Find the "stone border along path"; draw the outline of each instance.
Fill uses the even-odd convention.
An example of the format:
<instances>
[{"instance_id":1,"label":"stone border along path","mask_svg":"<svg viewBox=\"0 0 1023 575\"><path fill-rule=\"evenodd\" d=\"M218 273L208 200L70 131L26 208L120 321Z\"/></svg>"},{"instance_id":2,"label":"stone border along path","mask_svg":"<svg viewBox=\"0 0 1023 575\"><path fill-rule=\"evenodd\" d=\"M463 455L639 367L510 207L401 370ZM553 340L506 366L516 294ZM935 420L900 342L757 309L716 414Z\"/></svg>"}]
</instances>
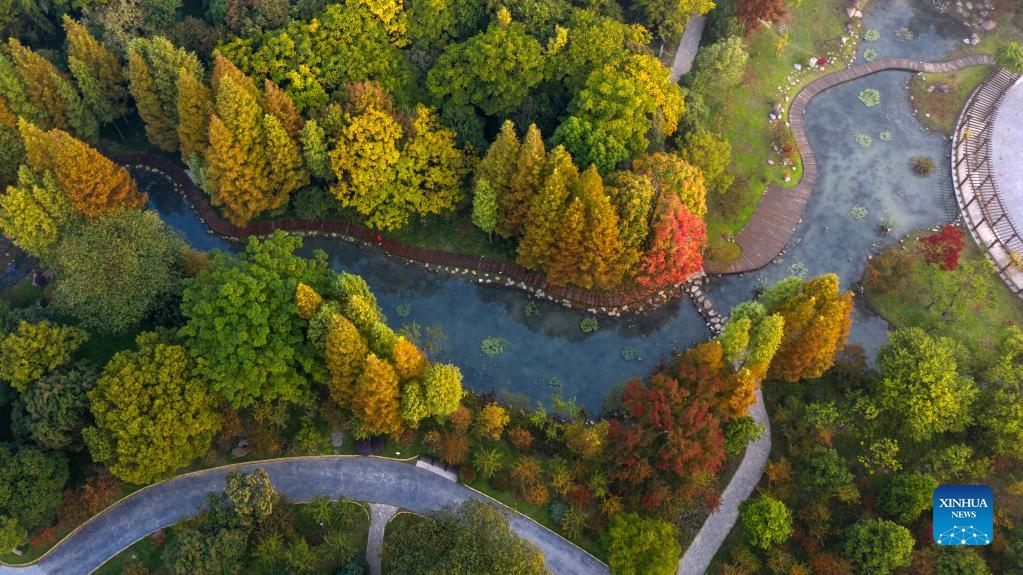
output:
<instances>
[{"instance_id":1,"label":"stone border along path","mask_svg":"<svg viewBox=\"0 0 1023 575\"><path fill-rule=\"evenodd\" d=\"M902 58L882 58L869 63L853 66L817 79L803 88L791 102L788 117L795 141L802 156L803 176L799 184L791 188L768 184L757 208L743 229L734 239L744 251L740 259L726 262L704 262L704 271L709 274L733 274L757 270L767 265L783 252L796 228L801 223L805 207L810 197L817 178L817 167L814 155L805 132L804 119L806 105L818 94L834 86L887 70L899 70L930 73L948 73L972 66L994 64L994 59L987 55L973 55L938 63L931 63Z\"/></svg>"},{"instance_id":2,"label":"stone border along path","mask_svg":"<svg viewBox=\"0 0 1023 575\"><path fill-rule=\"evenodd\" d=\"M357 223L338 220L306 220L295 218L283 218L238 226L223 219L210 203L205 194L176 161L154 154L141 152L113 155L110 159L125 166L138 166L163 173L175 183L195 214L211 232L224 238L239 241L251 236L267 236L278 230L296 234L336 238L377 248L386 254L400 257L429 269L463 277L471 276L476 283L501 285L523 289L535 297L558 303L568 308L583 309L591 314L619 317L623 314L641 312L657 308L684 293L693 296L694 304L708 328L714 333L720 333L722 319L712 305L697 304L696 295L702 295L702 284L706 276L700 271L686 282L661 288L647 289L638 287L612 292L600 292L573 287L549 284L543 275L512 263L471 255L425 249L384 238L377 241L377 232Z\"/></svg>"},{"instance_id":3,"label":"stone border along path","mask_svg":"<svg viewBox=\"0 0 1023 575\"><path fill-rule=\"evenodd\" d=\"M345 456L313 456L279 459L231 465L185 474L146 487L126 497L89 520L62 540L40 559L26 566L0 566L0 575L86 575L129 546L159 529L168 527L195 513L205 502L207 492L223 492L225 474L232 470L250 472L258 468L264 468L279 492L295 502L307 501L318 495L387 505L422 513L474 499L496 504L504 512L513 531L536 546L544 555L547 566L556 575L605 575L609 573L607 565L533 520L474 490L452 482L402 461L373 457Z\"/></svg>"}]
</instances>

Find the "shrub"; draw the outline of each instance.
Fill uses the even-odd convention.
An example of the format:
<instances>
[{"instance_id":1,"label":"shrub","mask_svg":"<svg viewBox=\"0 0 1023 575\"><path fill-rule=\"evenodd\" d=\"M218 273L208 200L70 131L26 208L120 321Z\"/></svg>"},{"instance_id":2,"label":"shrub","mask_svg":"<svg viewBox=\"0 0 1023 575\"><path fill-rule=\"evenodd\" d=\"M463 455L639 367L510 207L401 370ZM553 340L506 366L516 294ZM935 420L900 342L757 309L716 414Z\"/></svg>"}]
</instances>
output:
<instances>
[{"instance_id":1,"label":"shrub","mask_svg":"<svg viewBox=\"0 0 1023 575\"><path fill-rule=\"evenodd\" d=\"M913 157L912 164L913 173L920 176L927 176L935 169L935 163L931 158L924 156Z\"/></svg>"}]
</instances>

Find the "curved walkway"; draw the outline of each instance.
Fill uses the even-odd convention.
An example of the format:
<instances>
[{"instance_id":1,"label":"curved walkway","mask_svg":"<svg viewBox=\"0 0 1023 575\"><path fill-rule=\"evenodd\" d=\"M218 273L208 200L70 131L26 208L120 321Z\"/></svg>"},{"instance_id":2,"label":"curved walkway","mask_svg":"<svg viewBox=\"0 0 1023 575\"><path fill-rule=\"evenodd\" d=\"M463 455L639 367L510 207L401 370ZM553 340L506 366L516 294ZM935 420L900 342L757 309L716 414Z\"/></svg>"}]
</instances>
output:
<instances>
[{"instance_id":1,"label":"curved walkway","mask_svg":"<svg viewBox=\"0 0 1023 575\"><path fill-rule=\"evenodd\" d=\"M206 195L192 180L177 161L149 153L130 153L111 156L114 161L121 164L148 166L163 172L177 184L194 212L214 234L231 239L242 239L252 236L267 236L278 230L296 233L340 238L373 246L389 254L458 275L472 274L480 283L500 283L526 290L538 297L548 299L570 307L584 307L595 313L616 315L641 311L666 303L684 292L685 284L650 289L637 287L610 292L600 292L573 287L549 284L544 275L510 262L491 259L486 257L425 249L384 238L377 239L379 233L357 223L337 220L306 220L295 218L284 218L238 226L225 220L210 203Z\"/></svg>"},{"instance_id":2,"label":"curved walkway","mask_svg":"<svg viewBox=\"0 0 1023 575\"><path fill-rule=\"evenodd\" d=\"M705 262L704 269L706 273L721 274L741 273L759 269L767 265L783 251L801 220L816 181L818 172L815 158L805 131L804 116L806 105L818 94L834 86L887 70L899 70L932 73L944 73L956 71L971 66L993 64L995 60L987 55L974 55L938 63L931 63L901 58L886 58L848 68L817 79L803 88L792 101L789 108L789 121L794 138L802 157L803 175L799 184L791 188L785 188L772 184L768 185L756 210L735 240L743 250L742 257L734 261L720 262Z\"/></svg>"},{"instance_id":3,"label":"curved walkway","mask_svg":"<svg viewBox=\"0 0 1023 575\"><path fill-rule=\"evenodd\" d=\"M207 492L222 492L226 473L232 470L251 471L258 467L265 469L278 491L294 501L307 501L320 494L333 498L341 497L373 503L383 503L421 513L473 499L494 501L478 492L406 463L382 458L347 456L321 456L280 459L233 465L181 475L138 491L91 519L63 540L37 562L24 567L0 566L0 575L86 575L122 550L156 530L167 527L193 514L205 503ZM606 565L553 532L524 516L498 504L506 512L510 528L543 551L548 569L556 575L600 575L609 573Z\"/></svg>"}]
</instances>

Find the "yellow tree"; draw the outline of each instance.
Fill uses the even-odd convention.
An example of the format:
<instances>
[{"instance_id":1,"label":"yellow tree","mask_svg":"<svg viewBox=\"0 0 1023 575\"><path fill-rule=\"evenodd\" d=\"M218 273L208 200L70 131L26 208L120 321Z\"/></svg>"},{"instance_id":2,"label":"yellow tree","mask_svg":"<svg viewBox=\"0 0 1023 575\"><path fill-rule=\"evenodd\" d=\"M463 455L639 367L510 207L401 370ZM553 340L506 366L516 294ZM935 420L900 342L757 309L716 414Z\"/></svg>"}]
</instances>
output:
<instances>
[{"instance_id":1,"label":"yellow tree","mask_svg":"<svg viewBox=\"0 0 1023 575\"><path fill-rule=\"evenodd\" d=\"M520 235L529 210L531 201L541 186L543 171L547 158L541 133L535 124L531 124L528 129L519 149L514 171L505 193L498 196L499 207L498 232L502 237L512 237Z\"/></svg>"},{"instance_id":2,"label":"yellow tree","mask_svg":"<svg viewBox=\"0 0 1023 575\"><path fill-rule=\"evenodd\" d=\"M400 158L398 143L402 135L402 128L390 115L374 107L369 107L362 113L350 118L346 126L342 128L338 144L330 153L331 165L339 182L331 190L344 206L353 208L365 217L366 224L379 229L392 229L400 227L407 221L393 206L392 198L396 195L397 181L396 167Z\"/></svg>"},{"instance_id":3,"label":"yellow tree","mask_svg":"<svg viewBox=\"0 0 1023 575\"><path fill-rule=\"evenodd\" d=\"M351 321L339 314L334 314L327 334L325 346L325 359L331 378L329 386L331 397L338 405L345 407L350 406L356 393L356 384L364 370L369 352L366 342Z\"/></svg>"},{"instance_id":4,"label":"yellow tree","mask_svg":"<svg viewBox=\"0 0 1023 575\"><path fill-rule=\"evenodd\" d=\"M401 418L399 412L399 379L392 365L374 354L370 354L366 359L364 368L356 383L356 388L353 400L353 411L359 422L359 431L366 435L377 435L388 434L395 436L402 432Z\"/></svg>"},{"instance_id":5,"label":"yellow tree","mask_svg":"<svg viewBox=\"0 0 1023 575\"><path fill-rule=\"evenodd\" d=\"M128 96L125 73L117 57L91 35L87 28L65 15L63 21L68 44L67 53L70 68L78 84L83 97L91 106L99 119L107 121L123 116L128 110L127 100ZM95 92L85 87L95 85ZM102 109L106 114L97 113Z\"/></svg>"},{"instance_id":6,"label":"yellow tree","mask_svg":"<svg viewBox=\"0 0 1023 575\"><path fill-rule=\"evenodd\" d=\"M578 176L578 172L569 153L559 145L551 153L544 171L544 185L532 200L527 218L524 224L523 235L517 250L517 262L527 268L536 269L543 267L557 248L558 232L561 226L560 220L571 191Z\"/></svg>"},{"instance_id":7,"label":"yellow tree","mask_svg":"<svg viewBox=\"0 0 1023 575\"><path fill-rule=\"evenodd\" d=\"M79 219L71 203L52 174L48 172L41 176L24 165L19 169L17 185L8 187L6 194L0 195L0 231L22 249L37 257L47 259L59 241L62 233L71 225Z\"/></svg>"},{"instance_id":8,"label":"yellow tree","mask_svg":"<svg viewBox=\"0 0 1023 575\"><path fill-rule=\"evenodd\" d=\"M145 205L147 197L138 191L135 182L126 170L108 159L93 148L63 131L55 129L45 132L25 121L20 121L19 129L24 145L27 164L38 173L50 171L59 183L77 212L89 218L94 218L123 209L140 209Z\"/></svg>"},{"instance_id":9,"label":"yellow tree","mask_svg":"<svg viewBox=\"0 0 1023 575\"><path fill-rule=\"evenodd\" d=\"M182 159L187 162L194 156L205 158L209 142L209 125L211 116L213 112L213 96L211 91L201 79L185 68L179 69L177 113L180 120L177 129L180 151Z\"/></svg>"}]
</instances>

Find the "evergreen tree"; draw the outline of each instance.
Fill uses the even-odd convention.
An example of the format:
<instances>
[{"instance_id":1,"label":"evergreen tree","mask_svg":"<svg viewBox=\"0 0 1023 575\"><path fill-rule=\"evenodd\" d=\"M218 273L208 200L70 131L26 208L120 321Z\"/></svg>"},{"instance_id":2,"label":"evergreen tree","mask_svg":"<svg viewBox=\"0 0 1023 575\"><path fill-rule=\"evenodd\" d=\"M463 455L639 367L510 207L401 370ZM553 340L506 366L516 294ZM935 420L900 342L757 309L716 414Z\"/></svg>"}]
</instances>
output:
<instances>
[{"instance_id":1,"label":"evergreen tree","mask_svg":"<svg viewBox=\"0 0 1023 575\"><path fill-rule=\"evenodd\" d=\"M173 45L166 39L158 36L151 38L136 38L130 42L128 47L130 91L136 102L138 111L146 125L146 133L151 143L169 152L177 151L179 145L177 130L179 120L178 111L178 81L182 67L197 78L203 77L202 67L195 55Z\"/></svg>"},{"instance_id":2,"label":"evergreen tree","mask_svg":"<svg viewBox=\"0 0 1023 575\"><path fill-rule=\"evenodd\" d=\"M209 142L209 125L211 116L213 112L213 96L211 91L205 84L202 79L196 76L186 68L179 69L177 114L180 119L177 129L181 158L186 161L195 156L199 158L205 158Z\"/></svg>"},{"instance_id":3,"label":"evergreen tree","mask_svg":"<svg viewBox=\"0 0 1023 575\"><path fill-rule=\"evenodd\" d=\"M499 222L498 233L505 238L521 235L523 225L529 210L530 203L542 184L543 167L546 162L546 152L540 131L535 124L530 124L519 150L514 172L506 192L499 196L499 208L501 216Z\"/></svg>"},{"instance_id":4,"label":"evergreen tree","mask_svg":"<svg viewBox=\"0 0 1023 575\"><path fill-rule=\"evenodd\" d=\"M41 176L27 166L22 166L19 172L17 185L8 187L6 194L0 195L0 231L25 251L39 258L48 259L64 231L80 218L61 187L51 173L47 172Z\"/></svg>"},{"instance_id":5,"label":"evergreen tree","mask_svg":"<svg viewBox=\"0 0 1023 575\"><path fill-rule=\"evenodd\" d=\"M392 365L386 360L370 354L366 359L364 368L357 381L353 404L353 411L359 422L359 431L364 435L399 434L402 429L399 411L399 379Z\"/></svg>"},{"instance_id":6,"label":"evergreen tree","mask_svg":"<svg viewBox=\"0 0 1023 575\"><path fill-rule=\"evenodd\" d=\"M124 115L128 109L128 92L123 68L115 55L91 35L88 29L65 15L63 22L66 33L68 45L67 53L70 69L77 82L83 98L100 121L106 123Z\"/></svg>"},{"instance_id":7,"label":"evergreen tree","mask_svg":"<svg viewBox=\"0 0 1023 575\"><path fill-rule=\"evenodd\" d=\"M146 204L146 195L138 192L135 182L126 170L108 159L87 144L60 130L43 131L28 122L22 121L18 126L24 144L27 164L38 173L50 171L61 186L77 212L89 218L94 218L123 209L140 209Z\"/></svg>"},{"instance_id":8,"label":"evergreen tree","mask_svg":"<svg viewBox=\"0 0 1023 575\"><path fill-rule=\"evenodd\" d=\"M571 191L578 176L578 172L569 154L564 148L559 146L552 150L544 171L544 185L532 200L529 213L523 229L523 236L517 249L517 263L531 269L541 269L559 247L559 238L560 220Z\"/></svg>"},{"instance_id":9,"label":"evergreen tree","mask_svg":"<svg viewBox=\"0 0 1023 575\"><path fill-rule=\"evenodd\" d=\"M297 140L303 127L304 121L295 106L290 96L282 90L274 83L267 79L264 83L264 98L266 110L280 121L291 138Z\"/></svg>"}]
</instances>

